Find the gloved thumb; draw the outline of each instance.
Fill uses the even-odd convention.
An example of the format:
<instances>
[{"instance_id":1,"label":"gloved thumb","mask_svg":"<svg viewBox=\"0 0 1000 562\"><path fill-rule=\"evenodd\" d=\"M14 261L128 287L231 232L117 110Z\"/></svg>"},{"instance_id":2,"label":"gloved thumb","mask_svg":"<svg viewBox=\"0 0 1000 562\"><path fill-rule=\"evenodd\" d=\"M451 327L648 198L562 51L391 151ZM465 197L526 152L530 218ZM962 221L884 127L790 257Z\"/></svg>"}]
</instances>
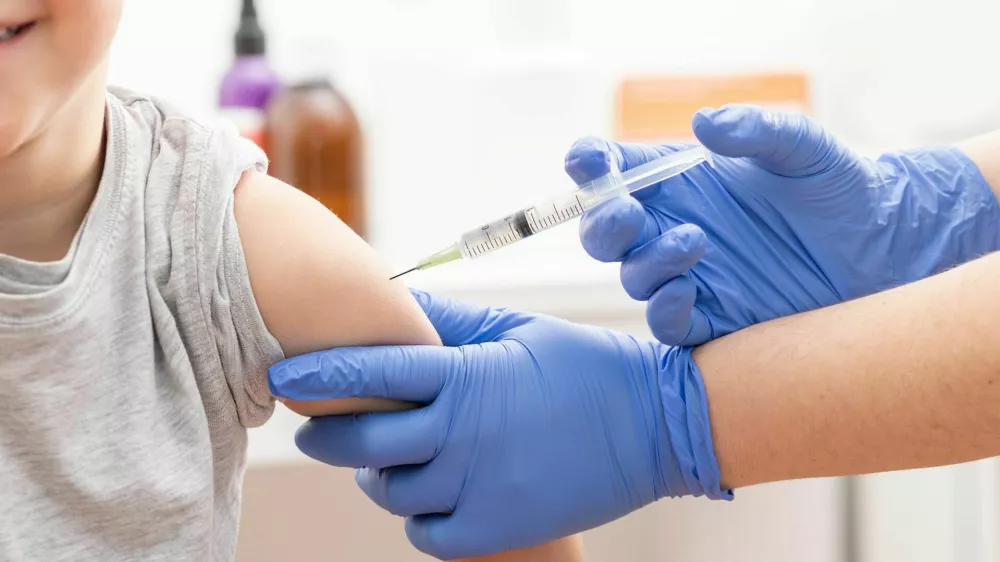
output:
<instances>
[{"instance_id":1,"label":"gloved thumb","mask_svg":"<svg viewBox=\"0 0 1000 562\"><path fill-rule=\"evenodd\" d=\"M732 104L718 109L703 109L693 117L693 130L700 142L712 153L731 158L751 158L762 168L779 175L798 178L820 174L853 162L854 158L845 158L848 154L848 149L842 145L826 130L816 122L802 114L770 111L756 106Z\"/></svg>"},{"instance_id":2,"label":"gloved thumb","mask_svg":"<svg viewBox=\"0 0 1000 562\"><path fill-rule=\"evenodd\" d=\"M423 310L446 346L458 346L483 343L493 340L503 332L519 325L528 320L527 316L507 311L506 309L487 307L461 302L411 288L411 293Z\"/></svg>"},{"instance_id":3,"label":"gloved thumb","mask_svg":"<svg viewBox=\"0 0 1000 562\"><path fill-rule=\"evenodd\" d=\"M595 137L585 137L578 140L571 146L564 159L564 169L573 181L579 185L606 175L614 167L623 172L631 169L668 154L690 148L691 144L657 145L634 143L614 143Z\"/></svg>"},{"instance_id":4,"label":"gloved thumb","mask_svg":"<svg viewBox=\"0 0 1000 562\"><path fill-rule=\"evenodd\" d=\"M462 351L456 348L429 346L387 346L340 348L293 357L280 362L269 369L269 387L274 396L300 401L311 401L350 398L382 398L419 403L430 403L436 398L447 381L462 364Z\"/></svg>"}]
</instances>

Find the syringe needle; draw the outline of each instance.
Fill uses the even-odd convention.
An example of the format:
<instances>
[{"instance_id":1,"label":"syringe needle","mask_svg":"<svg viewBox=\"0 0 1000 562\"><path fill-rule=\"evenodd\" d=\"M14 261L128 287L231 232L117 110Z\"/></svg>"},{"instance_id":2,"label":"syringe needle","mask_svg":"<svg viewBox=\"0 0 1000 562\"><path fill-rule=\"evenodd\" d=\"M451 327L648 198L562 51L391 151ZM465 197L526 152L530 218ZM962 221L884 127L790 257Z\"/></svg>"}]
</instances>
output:
<instances>
[{"instance_id":1,"label":"syringe needle","mask_svg":"<svg viewBox=\"0 0 1000 562\"><path fill-rule=\"evenodd\" d=\"M389 278L389 280L394 280L402 276L419 269L419 267L413 267L413 268L397 274Z\"/></svg>"},{"instance_id":2,"label":"syringe needle","mask_svg":"<svg viewBox=\"0 0 1000 562\"><path fill-rule=\"evenodd\" d=\"M425 258L417 263L414 267L390 277L390 281L396 279L411 272L415 271L428 269L442 264L461 259L463 256L457 244L452 245L432 255Z\"/></svg>"}]
</instances>

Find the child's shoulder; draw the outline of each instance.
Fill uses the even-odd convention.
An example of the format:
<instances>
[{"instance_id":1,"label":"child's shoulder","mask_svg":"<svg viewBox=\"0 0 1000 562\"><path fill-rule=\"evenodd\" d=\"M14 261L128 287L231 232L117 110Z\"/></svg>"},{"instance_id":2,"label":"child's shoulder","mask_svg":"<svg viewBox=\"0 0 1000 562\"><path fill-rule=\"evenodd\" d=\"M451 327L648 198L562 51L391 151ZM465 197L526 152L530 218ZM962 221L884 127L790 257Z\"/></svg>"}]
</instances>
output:
<instances>
[{"instance_id":1,"label":"child's shoulder","mask_svg":"<svg viewBox=\"0 0 1000 562\"><path fill-rule=\"evenodd\" d=\"M183 343L200 388L213 388L205 408L229 410L232 415L220 415L231 423L237 420L250 427L264 422L274 406L266 385L266 367L281 357L281 348L267 330L256 307L245 264L242 244L234 216L235 189L247 171L266 171L266 158L259 147L239 135L235 127L215 119L199 118L157 98L119 89L108 89L110 151L107 162L121 162L122 207L141 235L142 260L150 281L148 287L165 306L163 313Z\"/></svg>"},{"instance_id":2,"label":"child's shoulder","mask_svg":"<svg viewBox=\"0 0 1000 562\"><path fill-rule=\"evenodd\" d=\"M108 91L109 100L123 108L131 117L136 118L149 125L157 127L170 126L180 128L190 128L193 132L208 134L221 129L228 129L232 128L225 120L216 115L203 113L189 109L183 109L169 101L154 95L145 94L121 87L109 86Z\"/></svg>"},{"instance_id":3,"label":"child's shoulder","mask_svg":"<svg viewBox=\"0 0 1000 562\"><path fill-rule=\"evenodd\" d=\"M118 106L125 117L127 133L131 133L129 147L144 151L148 147L151 167L175 166L180 162L198 161L209 171L223 172L227 167L238 166L244 170L252 168L265 172L267 167L267 158L257 145L241 136L234 125L221 117L182 109L163 99L121 88L110 87L109 92L109 103ZM134 158L140 154L129 154Z\"/></svg>"},{"instance_id":4,"label":"child's shoulder","mask_svg":"<svg viewBox=\"0 0 1000 562\"><path fill-rule=\"evenodd\" d=\"M123 161L133 187L141 192L147 221L163 220L180 213L189 215L179 230L176 223L161 225L175 241L179 237L213 232L220 236L225 226L222 222L231 214L235 187L246 172L251 171L266 173L268 161L262 150L251 141L241 136L234 125L218 117L198 115L178 108L169 102L156 97L117 88L109 88L109 108L120 116L120 124L113 133L122 137L123 142L112 143L120 153L113 156ZM153 229L158 225L148 224Z\"/></svg>"}]
</instances>

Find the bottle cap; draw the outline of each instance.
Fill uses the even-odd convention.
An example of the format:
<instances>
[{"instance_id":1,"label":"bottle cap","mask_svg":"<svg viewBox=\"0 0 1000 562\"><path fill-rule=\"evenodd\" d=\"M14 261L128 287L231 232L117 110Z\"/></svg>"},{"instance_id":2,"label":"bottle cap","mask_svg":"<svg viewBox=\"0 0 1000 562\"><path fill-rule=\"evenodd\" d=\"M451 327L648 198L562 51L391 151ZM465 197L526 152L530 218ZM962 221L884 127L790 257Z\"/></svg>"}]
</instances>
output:
<instances>
[{"instance_id":1,"label":"bottle cap","mask_svg":"<svg viewBox=\"0 0 1000 562\"><path fill-rule=\"evenodd\" d=\"M240 20L240 24L235 36L235 48L237 56L246 56L263 55L266 50L266 42L264 33L259 24L256 8L253 0L243 0Z\"/></svg>"}]
</instances>

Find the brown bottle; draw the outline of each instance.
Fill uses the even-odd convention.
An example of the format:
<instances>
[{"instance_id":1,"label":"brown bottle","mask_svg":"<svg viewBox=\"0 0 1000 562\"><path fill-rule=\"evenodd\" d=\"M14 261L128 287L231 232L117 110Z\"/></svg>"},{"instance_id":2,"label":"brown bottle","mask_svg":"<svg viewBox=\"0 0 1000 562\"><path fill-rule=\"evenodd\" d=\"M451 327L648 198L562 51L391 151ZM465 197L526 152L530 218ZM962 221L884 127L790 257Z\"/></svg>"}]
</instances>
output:
<instances>
[{"instance_id":1,"label":"brown bottle","mask_svg":"<svg viewBox=\"0 0 1000 562\"><path fill-rule=\"evenodd\" d=\"M360 236L365 238L364 179L362 137L357 117L346 99L326 80L319 79L297 84L276 94L269 105L266 118L265 149L271 161L269 171L272 176L298 188L316 199L333 212Z\"/></svg>"}]
</instances>

